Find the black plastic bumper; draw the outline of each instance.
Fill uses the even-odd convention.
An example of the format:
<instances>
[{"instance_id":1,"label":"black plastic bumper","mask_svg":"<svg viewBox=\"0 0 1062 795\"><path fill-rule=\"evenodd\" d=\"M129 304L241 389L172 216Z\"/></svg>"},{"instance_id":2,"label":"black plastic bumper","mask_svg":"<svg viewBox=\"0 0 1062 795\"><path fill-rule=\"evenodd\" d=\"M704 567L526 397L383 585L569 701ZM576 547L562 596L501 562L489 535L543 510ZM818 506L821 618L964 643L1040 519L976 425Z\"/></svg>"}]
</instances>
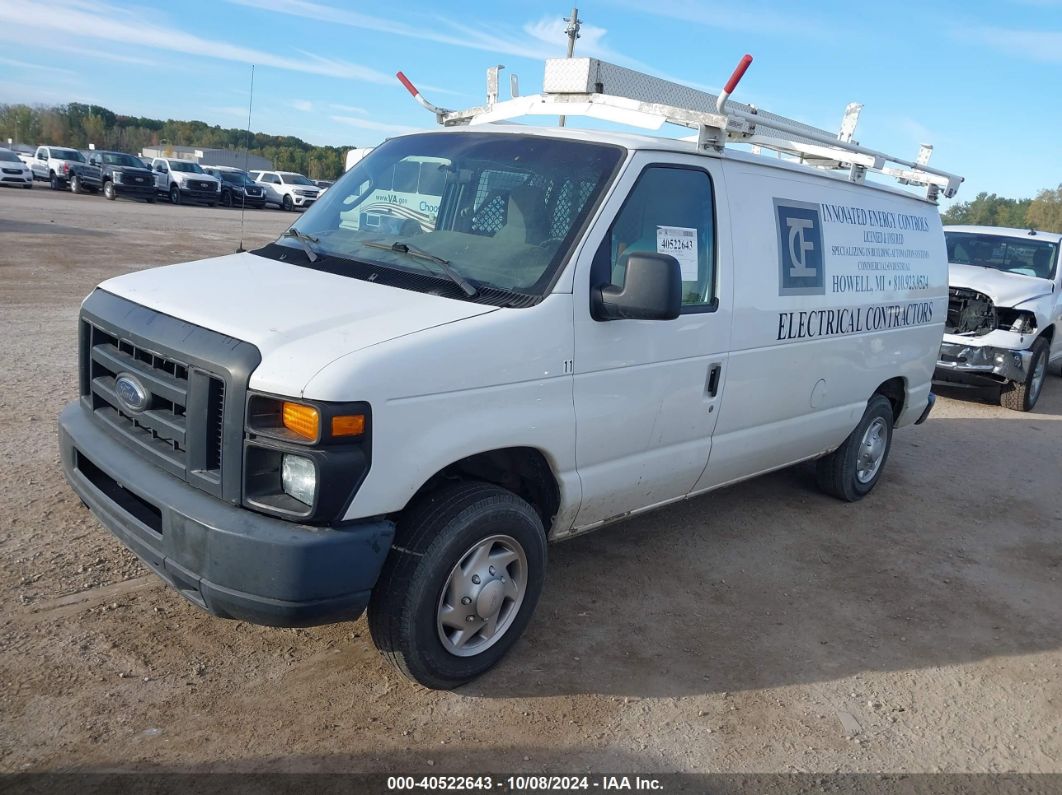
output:
<instances>
[{"instance_id":1,"label":"black plastic bumper","mask_svg":"<svg viewBox=\"0 0 1062 795\"><path fill-rule=\"evenodd\" d=\"M191 201L208 204L220 202L221 197L220 191L194 190L179 188L180 196L183 201Z\"/></svg>"},{"instance_id":2,"label":"black plastic bumper","mask_svg":"<svg viewBox=\"0 0 1062 795\"><path fill-rule=\"evenodd\" d=\"M156 188L154 183L137 184L123 183L111 181L115 192L119 196L145 199L154 197L156 194Z\"/></svg>"},{"instance_id":3,"label":"black plastic bumper","mask_svg":"<svg viewBox=\"0 0 1062 795\"><path fill-rule=\"evenodd\" d=\"M192 602L214 615L274 626L306 626L355 619L363 612L394 537L394 524L383 519L338 527L311 527L268 517L224 502L182 482L150 464L100 429L76 400L65 407L58 420L62 467L69 483L100 521L161 577Z\"/></svg>"}]
</instances>

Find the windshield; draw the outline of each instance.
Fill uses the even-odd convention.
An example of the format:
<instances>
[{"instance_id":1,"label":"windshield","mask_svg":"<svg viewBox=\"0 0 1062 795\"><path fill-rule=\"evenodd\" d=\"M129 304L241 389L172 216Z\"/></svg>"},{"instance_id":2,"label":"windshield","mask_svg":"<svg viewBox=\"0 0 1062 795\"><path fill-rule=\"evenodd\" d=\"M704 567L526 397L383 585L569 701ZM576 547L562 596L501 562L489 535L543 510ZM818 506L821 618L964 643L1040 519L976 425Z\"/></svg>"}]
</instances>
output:
<instances>
[{"instance_id":1,"label":"windshield","mask_svg":"<svg viewBox=\"0 0 1062 795\"><path fill-rule=\"evenodd\" d=\"M201 174L205 173L201 167L196 163L187 161L169 160L169 164L172 171L195 173Z\"/></svg>"},{"instance_id":2,"label":"windshield","mask_svg":"<svg viewBox=\"0 0 1062 795\"><path fill-rule=\"evenodd\" d=\"M217 173L226 183L241 186L255 185L254 181L245 172L239 171L222 171Z\"/></svg>"},{"instance_id":3,"label":"windshield","mask_svg":"<svg viewBox=\"0 0 1062 795\"><path fill-rule=\"evenodd\" d=\"M1000 235L960 232L945 232L949 263L972 265L1012 273L1048 279L1053 279L1057 270L1059 254L1058 243L1027 237L1018 238Z\"/></svg>"},{"instance_id":4,"label":"windshield","mask_svg":"<svg viewBox=\"0 0 1062 795\"><path fill-rule=\"evenodd\" d=\"M101 162L108 165L138 168L144 167L140 160L124 153L119 153L105 152L100 154L100 158Z\"/></svg>"},{"instance_id":5,"label":"windshield","mask_svg":"<svg viewBox=\"0 0 1062 795\"><path fill-rule=\"evenodd\" d=\"M621 160L621 148L538 136L464 132L411 135L392 139L371 152L330 188L298 222L299 230L318 239L317 250L322 255L412 270L438 272L433 263L408 257L399 247L387 252L365 243L403 244L447 261L450 268L477 286L491 287L516 293L540 295L546 290Z\"/></svg>"},{"instance_id":6,"label":"windshield","mask_svg":"<svg viewBox=\"0 0 1062 795\"><path fill-rule=\"evenodd\" d=\"M317 187L314 183L306 177L300 174L285 172L280 172L280 176L285 184L305 185L313 187Z\"/></svg>"},{"instance_id":7,"label":"windshield","mask_svg":"<svg viewBox=\"0 0 1062 795\"><path fill-rule=\"evenodd\" d=\"M53 148L49 151L52 158L80 162L87 162L82 154L82 153L76 150L68 149Z\"/></svg>"},{"instance_id":8,"label":"windshield","mask_svg":"<svg viewBox=\"0 0 1062 795\"><path fill-rule=\"evenodd\" d=\"M0 161L9 162L21 162L20 158L13 152L5 150L0 152Z\"/></svg>"}]
</instances>

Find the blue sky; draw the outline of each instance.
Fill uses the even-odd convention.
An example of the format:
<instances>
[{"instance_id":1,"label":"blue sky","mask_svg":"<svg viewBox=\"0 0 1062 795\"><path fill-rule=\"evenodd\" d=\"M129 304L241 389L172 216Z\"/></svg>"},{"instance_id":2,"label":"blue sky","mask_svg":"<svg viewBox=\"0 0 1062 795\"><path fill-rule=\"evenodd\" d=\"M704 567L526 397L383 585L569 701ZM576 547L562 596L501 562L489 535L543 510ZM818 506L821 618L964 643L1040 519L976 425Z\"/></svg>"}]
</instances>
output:
<instances>
[{"instance_id":1,"label":"blue sky","mask_svg":"<svg viewBox=\"0 0 1062 795\"><path fill-rule=\"evenodd\" d=\"M432 125L432 118L414 103L392 76L401 68L437 104L458 107L482 102L485 67L499 63L520 75L523 94L541 87L543 57L564 55L563 20L572 3L342 2L338 0L192 0L148 3L129 0L0 0L0 27L25 44L0 50L0 102L58 103L73 101L102 104L115 112L243 127L246 123L250 63L256 64L252 126L256 131L296 135L316 144L374 145L386 136ZM718 87L745 51L756 58L734 98L834 130L848 101L865 103L857 137L866 146L913 158L921 141L936 146L932 164L967 177L959 198L968 200L983 190L1020 198L1062 183L1062 0L984 0L880 3L683 0L590 0L578 3L585 25L576 52L708 87Z\"/></svg>"}]
</instances>

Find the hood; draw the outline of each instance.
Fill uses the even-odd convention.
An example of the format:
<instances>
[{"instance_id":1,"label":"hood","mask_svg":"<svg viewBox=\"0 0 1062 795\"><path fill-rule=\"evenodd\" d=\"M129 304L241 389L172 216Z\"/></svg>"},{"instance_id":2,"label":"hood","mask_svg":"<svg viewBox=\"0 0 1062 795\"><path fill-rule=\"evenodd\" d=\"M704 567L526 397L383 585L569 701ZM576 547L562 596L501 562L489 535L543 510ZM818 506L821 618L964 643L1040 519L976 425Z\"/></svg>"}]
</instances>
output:
<instances>
[{"instance_id":1,"label":"hood","mask_svg":"<svg viewBox=\"0 0 1062 795\"><path fill-rule=\"evenodd\" d=\"M124 174L141 175L151 175L154 173L149 169L141 167L127 166L111 166L112 172L119 172Z\"/></svg>"},{"instance_id":2,"label":"hood","mask_svg":"<svg viewBox=\"0 0 1062 795\"><path fill-rule=\"evenodd\" d=\"M1004 272L989 268L954 263L949 265L949 286L975 290L987 294L998 307L1014 307L1024 302L1052 293L1054 286L1051 281L1036 277Z\"/></svg>"},{"instance_id":3,"label":"hood","mask_svg":"<svg viewBox=\"0 0 1062 795\"><path fill-rule=\"evenodd\" d=\"M190 172L173 170L171 168L170 173L176 181L189 180L204 181L214 183L220 183L219 179L209 174L203 173Z\"/></svg>"},{"instance_id":4,"label":"hood","mask_svg":"<svg viewBox=\"0 0 1062 795\"><path fill-rule=\"evenodd\" d=\"M120 276L100 284L101 289L163 313L256 345L264 359L251 378L251 388L296 397L315 374L338 357L399 337L410 335L433 327L496 311L494 307L415 292L310 269L246 253L151 269ZM296 249L292 256L303 256Z\"/></svg>"}]
</instances>

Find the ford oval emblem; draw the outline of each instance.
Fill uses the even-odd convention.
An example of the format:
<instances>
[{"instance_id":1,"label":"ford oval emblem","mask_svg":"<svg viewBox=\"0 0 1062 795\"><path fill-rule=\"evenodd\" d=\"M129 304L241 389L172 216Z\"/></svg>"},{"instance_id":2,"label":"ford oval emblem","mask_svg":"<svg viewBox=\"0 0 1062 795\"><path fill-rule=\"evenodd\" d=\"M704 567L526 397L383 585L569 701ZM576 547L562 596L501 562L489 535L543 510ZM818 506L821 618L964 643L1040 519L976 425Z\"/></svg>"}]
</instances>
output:
<instances>
[{"instance_id":1,"label":"ford oval emblem","mask_svg":"<svg viewBox=\"0 0 1062 795\"><path fill-rule=\"evenodd\" d=\"M134 412L144 411L150 404L151 395L136 377L127 373L120 373L115 379L115 392L120 403L126 408Z\"/></svg>"}]
</instances>

